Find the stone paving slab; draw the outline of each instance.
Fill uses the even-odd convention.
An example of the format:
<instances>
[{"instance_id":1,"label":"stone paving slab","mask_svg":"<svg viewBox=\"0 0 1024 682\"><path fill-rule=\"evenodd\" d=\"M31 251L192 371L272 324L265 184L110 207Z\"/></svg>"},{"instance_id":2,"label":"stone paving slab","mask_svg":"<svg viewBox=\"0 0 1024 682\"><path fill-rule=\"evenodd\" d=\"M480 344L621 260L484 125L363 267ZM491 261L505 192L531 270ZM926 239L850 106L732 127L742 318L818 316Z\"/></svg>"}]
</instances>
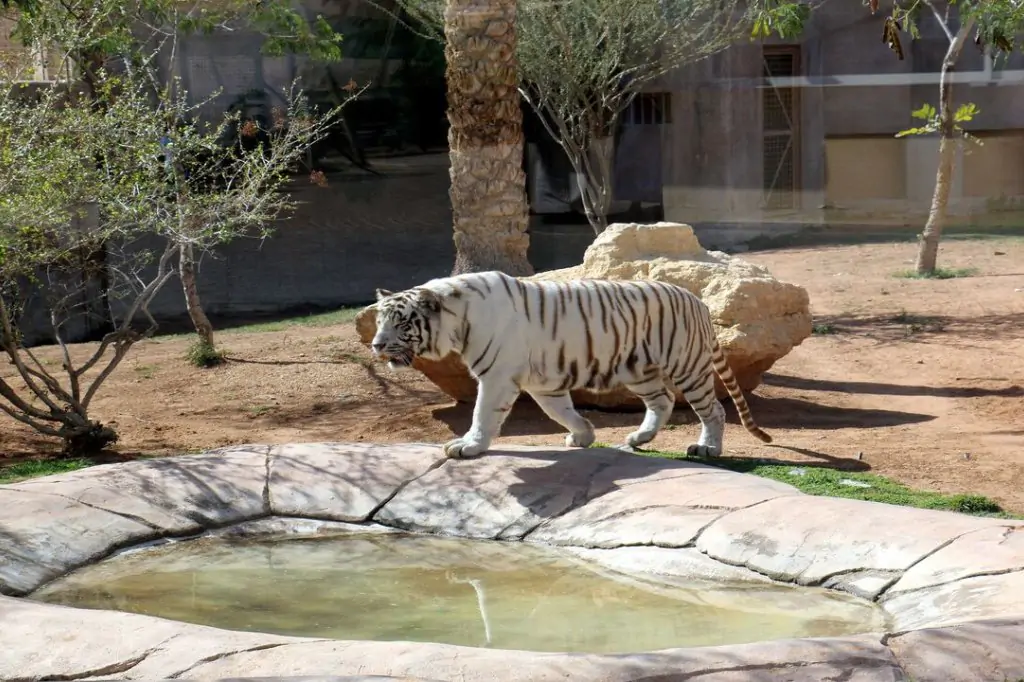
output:
<instances>
[{"instance_id":1,"label":"stone paving slab","mask_svg":"<svg viewBox=\"0 0 1024 682\"><path fill-rule=\"evenodd\" d=\"M912 567L887 591L886 595L891 596L901 592L932 586L986 573L995 573L1024 570L1024 525L1000 525L975 531L962 535Z\"/></svg>"},{"instance_id":2,"label":"stone paving slab","mask_svg":"<svg viewBox=\"0 0 1024 682\"><path fill-rule=\"evenodd\" d=\"M650 574L669 580L676 579L690 583L697 581L772 583L767 577L744 568L731 566L714 560L695 549L682 549L644 546L608 549L564 547L565 551L589 561L620 572Z\"/></svg>"},{"instance_id":3,"label":"stone paving slab","mask_svg":"<svg viewBox=\"0 0 1024 682\"><path fill-rule=\"evenodd\" d=\"M330 670L335 674L377 674L427 677L454 682L548 682L571 680L591 682L672 682L696 679L713 682L817 682L828 679L841 679L853 682L896 682L904 679L893 654L874 636L809 640L784 640L747 645L668 650L638 654L604 655L576 654L552 654L398 642L326 642L287 645L263 651L238 654L197 666L189 673L192 679L203 680L250 675L308 674L320 670Z\"/></svg>"},{"instance_id":4,"label":"stone paving slab","mask_svg":"<svg viewBox=\"0 0 1024 682\"><path fill-rule=\"evenodd\" d=\"M519 539L547 519L554 517L585 501L591 476L627 454L613 449L585 449L543 450L536 448L502 446L482 457L465 460L452 460L420 477L398 492L373 518L376 522L415 531L447 534L479 539Z\"/></svg>"},{"instance_id":5,"label":"stone paving slab","mask_svg":"<svg viewBox=\"0 0 1024 682\"><path fill-rule=\"evenodd\" d=\"M667 547L683 547L692 543L704 528L728 512L779 497L800 494L796 488L786 484L765 479L752 481L743 475L731 472L704 473L676 478L661 476L649 482L642 479L615 487L610 485L592 488L603 492L583 505L544 523L529 536L531 540L560 545L600 548L612 548L627 545L653 545Z\"/></svg>"},{"instance_id":6,"label":"stone paving slab","mask_svg":"<svg viewBox=\"0 0 1024 682\"><path fill-rule=\"evenodd\" d=\"M742 565L774 578L810 585L818 584L836 574L863 570L904 571L964 533L989 528L1006 527L1010 522L946 512L829 497L803 496L773 500L724 515L705 530L697 541L697 548L714 558L735 565Z\"/></svg>"},{"instance_id":7,"label":"stone paving slab","mask_svg":"<svg viewBox=\"0 0 1024 682\"><path fill-rule=\"evenodd\" d=\"M696 475L724 473L722 469L693 461L655 457L638 456L623 450L615 450L621 454L607 466L602 468L591 477L588 492L588 499L593 499L608 492L640 482L647 483L663 480L685 478Z\"/></svg>"},{"instance_id":8,"label":"stone paving slab","mask_svg":"<svg viewBox=\"0 0 1024 682\"><path fill-rule=\"evenodd\" d=\"M274 446L270 451L269 472L269 490L271 510L276 514L308 517L342 521L364 521L401 487L446 460L439 446L405 445L399 448L377 445L341 443L311 443Z\"/></svg>"},{"instance_id":9,"label":"stone paving slab","mask_svg":"<svg viewBox=\"0 0 1024 682\"><path fill-rule=\"evenodd\" d=\"M228 631L134 614L71 608L0 596L0 651L0 680L80 679L85 680L149 680L166 678L202 681L231 679L330 675L382 676L462 682L585 680L589 682L638 682L645 679L667 682L698 678L715 682L788 680L796 682L842 679L854 682L895 682L903 679L893 655L881 642L881 635L812 639L782 640L750 644L613 655L539 653L408 642L365 642L320 640ZM37 646L42 632L49 635L45 646Z\"/></svg>"},{"instance_id":10,"label":"stone paving slab","mask_svg":"<svg viewBox=\"0 0 1024 682\"><path fill-rule=\"evenodd\" d=\"M121 546L143 541L157 534L153 528L142 523L53 494L0 488L0 594L23 594L73 568L106 555L113 546Z\"/></svg>"},{"instance_id":11,"label":"stone paving slab","mask_svg":"<svg viewBox=\"0 0 1024 682\"><path fill-rule=\"evenodd\" d=\"M1024 620L1008 620L973 623L946 628L921 630L889 638L888 644L912 682L943 682L1016 681L1024 678Z\"/></svg>"},{"instance_id":12,"label":"stone paving slab","mask_svg":"<svg viewBox=\"0 0 1024 682\"><path fill-rule=\"evenodd\" d=\"M892 629L896 632L953 625L966 621L979 620L1000 617L1024 617L1024 572L1014 572L1006 574L968 578L954 582L895 595L882 601L880 605L893 615Z\"/></svg>"},{"instance_id":13,"label":"stone paving slab","mask_svg":"<svg viewBox=\"0 0 1024 682\"><path fill-rule=\"evenodd\" d=\"M117 464L103 465L43 478L35 479L4 487L62 496L133 519L169 534L186 534L267 514L269 510L265 501L267 446L252 445L231 447L195 455L134 461Z\"/></svg>"},{"instance_id":14,"label":"stone paving slab","mask_svg":"<svg viewBox=\"0 0 1024 682\"><path fill-rule=\"evenodd\" d=\"M225 678L217 682L338 682L384 682L388 681L401 682L442 682L438 680L429 680L425 678L399 677L372 675L339 676L317 676L285 677L267 677ZM176 682L171 680L163 680L157 682Z\"/></svg>"},{"instance_id":15,"label":"stone paving slab","mask_svg":"<svg viewBox=\"0 0 1024 682\"><path fill-rule=\"evenodd\" d=\"M0 652L0 680L78 679L83 678L120 679L149 679L175 676L207 659L256 648L264 648L302 640L265 634L228 631L140 615L112 611L72 608L0 596Z\"/></svg>"}]
</instances>

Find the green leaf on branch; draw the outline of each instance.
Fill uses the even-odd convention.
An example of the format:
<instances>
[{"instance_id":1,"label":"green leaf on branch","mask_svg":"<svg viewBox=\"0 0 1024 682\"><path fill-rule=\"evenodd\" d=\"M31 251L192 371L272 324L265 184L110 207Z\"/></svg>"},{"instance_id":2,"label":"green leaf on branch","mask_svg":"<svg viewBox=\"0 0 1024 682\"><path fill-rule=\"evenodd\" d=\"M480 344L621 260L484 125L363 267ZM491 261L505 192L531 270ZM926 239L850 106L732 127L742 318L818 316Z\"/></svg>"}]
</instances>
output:
<instances>
[{"instance_id":1,"label":"green leaf on branch","mask_svg":"<svg viewBox=\"0 0 1024 682\"><path fill-rule=\"evenodd\" d=\"M924 127L916 127L900 131L895 134L895 137L900 138L908 136L929 134L936 131L938 127L932 126L926 126Z\"/></svg>"},{"instance_id":2,"label":"green leaf on branch","mask_svg":"<svg viewBox=\"0 0 1024 682\"><path fill-rule=\"evenodd\" d=\"M784 0L769 0L755 13L751 35L751 40L770 37L773 33L784 39L790 38L802 33L811 12L810 6L806 4Z\"/></svg>"},{"instance_id":3,"label":"green leaf on branch","mask_svg":"<svg viewBox=\"0 0 1024 682\"><path fill-rule=\"evenodd\" d=\"M965 103L958 108L954 115L954 121L959 123L972 121L974 117L980 113L980 111L974 103Z\"/></svg>"},{"instance_id":4,"label":"green leaf on branch","mask_svg":"<svg viewBox=\"0 0 1024 682\"><path fill-rule=\"evenodd\" d=\"M911 112L912 117L923 120L930 120L936 118L936 108L932 105L925 103L918 109Z\"/></svg>"}]
</instances>

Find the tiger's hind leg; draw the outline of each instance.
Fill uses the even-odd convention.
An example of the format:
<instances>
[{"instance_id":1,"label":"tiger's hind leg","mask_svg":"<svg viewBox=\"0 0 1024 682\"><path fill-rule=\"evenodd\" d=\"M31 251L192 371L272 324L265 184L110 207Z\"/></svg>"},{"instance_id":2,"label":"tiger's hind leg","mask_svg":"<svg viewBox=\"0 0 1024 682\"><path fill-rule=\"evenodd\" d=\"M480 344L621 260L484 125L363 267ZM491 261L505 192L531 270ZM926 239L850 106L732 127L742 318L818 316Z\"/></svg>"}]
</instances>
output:
<instances>
[{"instance_id":1,"label":"tiger's hind leg","mask_svg":"<svg viewBox=\"0 0 1024 682\"><path fill-rule=\"evenodd\" d=\"M596 439L593 425L576 411L570 396L568 392L553 394L540 394L527 391L544 413L554 421L568 429L570 433L566 437L565 442L567 447L589 447Z\"/></svg>"},{"instance_id":2,"label":"tiger's hind leg","mask_svg":"<svg viewBox=\"0 0 1024 682\"><path fill-rule=\"evenodd\" d=\"M679 380L677 384L678 389L696 413L701 423L701 433L697 443L689 445L687 449L687 456L706 457L716 457L722 454L724 432L726 420L724 408L715 395L714 380L709 359L707 365L690 378Z\"/></svg>"},{"instance_id":3,"label":"tiger's hind leg","mask_svg":"<svg viewBox=\"0 0 1024 682\"><path fill-rule=\"evenodd\" d=\"M666 387L659 372L658 376L637 384L626 384L627 388L643 400L646 410L643 421L638 429L627 435L626 444L634 448L652 441L659 431L667 422L671 415L675 401L674 396Z\"/></svg>"}]
</instances>

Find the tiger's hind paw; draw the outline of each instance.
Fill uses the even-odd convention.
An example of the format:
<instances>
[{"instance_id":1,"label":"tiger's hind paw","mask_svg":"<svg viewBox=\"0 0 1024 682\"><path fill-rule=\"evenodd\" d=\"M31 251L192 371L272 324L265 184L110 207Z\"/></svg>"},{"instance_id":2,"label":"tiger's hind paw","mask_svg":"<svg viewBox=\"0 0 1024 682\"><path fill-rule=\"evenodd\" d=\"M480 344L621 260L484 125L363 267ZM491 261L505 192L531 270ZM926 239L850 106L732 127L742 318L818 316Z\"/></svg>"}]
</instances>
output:
<instances>
[{"instance_id":1,"label":"tiger's hind paw","mask_svg":"<svg viewBox=\"0 0 1024 682\"><path fill-rule=\"evenodd\" d=\"M625 444L634 448L637 448L646 444L653 440L657 433L656 431L646 431L638 430L628 434L625 439Z\"/></svg>"},{"instance_id":2,"label":"tiger's hind paw","mask_svg":"<svg viewBox=\"0 0 1024 682\"><path fill-rule=\"evenodd\" d=\"M692 444L687 447L686 453L687 457L708 458L711 458L720 456L721 452L718 447L701 444Z\"/></svg>"}]
</instances>

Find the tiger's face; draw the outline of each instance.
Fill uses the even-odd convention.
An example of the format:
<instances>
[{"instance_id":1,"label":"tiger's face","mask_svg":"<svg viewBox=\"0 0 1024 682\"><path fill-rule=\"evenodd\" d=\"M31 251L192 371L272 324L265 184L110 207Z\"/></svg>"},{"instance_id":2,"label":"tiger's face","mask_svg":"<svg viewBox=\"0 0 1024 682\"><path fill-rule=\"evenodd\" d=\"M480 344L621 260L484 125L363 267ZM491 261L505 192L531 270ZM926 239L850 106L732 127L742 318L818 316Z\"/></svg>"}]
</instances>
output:
<instances>
[{"instance_id":1,"label":"tiger's face","mask_svg":"<svg viewBox=\"0 0 1024 682\"><path fill-rule=\"evenodd\" d=\"M409 367L416 356L429 352L434 347L434 337L439 323L440 301L436 294L426 289L416 288L396 293L380 289L376 289L377 331L371 342L371 348L374 356L386 360L392 369Z\"/></svg>"}]
</instances>

